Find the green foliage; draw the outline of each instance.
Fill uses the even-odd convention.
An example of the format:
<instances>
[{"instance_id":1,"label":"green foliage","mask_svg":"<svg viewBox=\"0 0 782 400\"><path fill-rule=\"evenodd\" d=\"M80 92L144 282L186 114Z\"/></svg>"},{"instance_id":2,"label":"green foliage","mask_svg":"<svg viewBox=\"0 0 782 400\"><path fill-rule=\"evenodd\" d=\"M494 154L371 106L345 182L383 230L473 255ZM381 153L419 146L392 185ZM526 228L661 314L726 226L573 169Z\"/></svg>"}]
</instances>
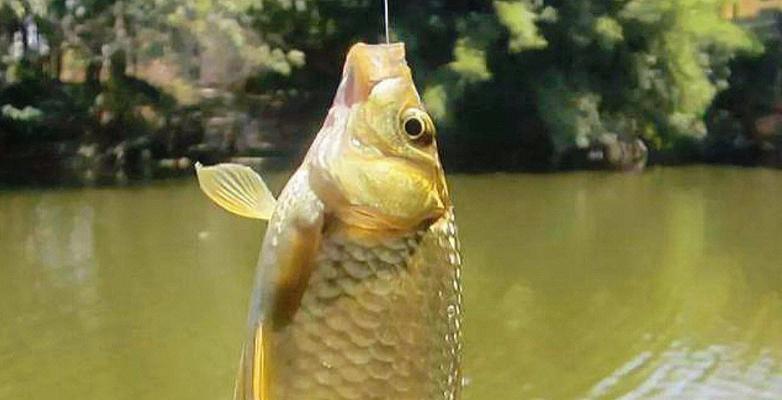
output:
<instances>
[{"instance_id":1,"label":"green foliage","mask_svg":"<svg viewBox=\"0 0 782 400\"><path fill-rule=\"evenodd\" d=\"M545 76L540 77L542 84L538 89L538 108L541 118L552 131L561 133L552 137L554 144L557 148L563 149L574 144L585 148L597 134L605 131L599 110L600 106L600 97L594 93L585 91L581 92L572 90L573 85L569 84L565 77L560 72L551 72Z\"/></svg>"},{"instance_id":2,"label":"green foliage","mask_svg":"<svg viewBox=\"0 0 782 400\"><path fill-rule=\"evenodd\" d=\"M664 1L649 1L635 0L627 4L618 14L630 26L634 27L632 40L645 40L644 52L636 52L635 69L638 73L637 85L631 93L631 99L642 105L636 109L656 121L659 129L668 134L663 138L678 135L701 137L706 133L702 120L705 112L720 87L724 85L729 72L726 67L730 57L738 51L757 51L758 45L741 29L720 17L717 12L720 2L712 0ZM650 99L641 103L640 98Z\"/></svg>"},{"instance_id":3,"label":"green foliage","mask_svg":"<svg viewBox=\"0 0 782 400\"><path fill-rule=\"evenodd\" d=\"M0 107L0 115L11 120L23 122L38 121L42 118L43 112L37 108L29 106L25 106L23 109L19 109L9 104L7 104Z\"/></svg>"},{"instance_id":4,"label":"green foliage","mask_svg":"<svg viewBox=\"0 0 782 400\"><path fill-rule=\"evenodd\" d=\"M440 68L439 78L428 85L424 97L451 131L459 131L470 114L453 112L462 103L468 86L478 86L493 93L485 107L496 109L500 101L519 101L524 112L537 117L528 119L530 125L508 135L537 135L538 121L542 121L548 137L558 153L572 146L585 146L607 134L615 134L625 138L642 137L657 148L666 148L679 142L677 137L701 137L705 134L704 115L716 93L726 86L729 60L739 52L757 52L761 48L751 36L719 15L720 2L716 0L599 0L539 1L509 0L494 2L494 9L475 12L468 18L481 21L481 30L490 31L495 27L500 30L478 46L468 48L472 36L466 31L460 31L453 47L453 61ZM534 94L532 105L524 96L503 95L510 90Z\"/></svg>"},{"instance_id":5,"label":"green foliage","mask_svg":"<svg viewBox=\"0 0 782 400\"><path fill-rule=\"evenodd\" d=\"M463 96L465 89L469 86L490 80L492 75L487 58L491 44L497 40L501 33L501 29L488 15L473 12L462 18L450 22L454 25L453 59L435 70L423 95L424 100L433 116L439 119L446 119L449 111L448 100Z\"/></svg>"},{"instance_id":6,"label":"green foliage","mask_svg":"<svg viewBox=\"0 0 782 400\"><path fill-rule=\"evenodd\" d=\"M463 78L466 82L478 82L490 79L491 75L487 65L485 50L480 47L475 45L469 38L463 38L458 40L454 49L454 61L447 67Z\"/></svg>"},{"instance_id":7,"label":"green foliage","mask_svg":"<svg viewBox=\"0 0 782 400\"><path fill-rule=\"evenodd\" d=\"M435 0L423 2L391 2L392 40L403 41L428 110L439 120L443 153L454 156L449 162L465 167L510 165L544 169L569 149L586 147L607 137L640 138L656 149L689 148L708 133L703 119L714 98L727 87L734 97L771 106L751 95L769 90L730 79L731 63L739 53L755 57L764 50L752 36L718 15L722 0ZM31 132L60 118L71 122L59 137L75 138L78 123L87 139L113 143L159 131L160 124L140 119L138 110L151 108L156 119L177 109L177 104L198 104L201 88L239 94L231 107L246 107L249 114L262 119L278 118L297 127L292 142L303 143L321 120L338 84L345 53L354 42L383 42L382 3L374 0L329 1L305 0L0 0L0 106L5 106L0 118L5 137L39 138ZM65 85L58 80L69 67L84 70L84 83ZM19 40L32 22L41 40ZM750 66L733 63L748 81L753 80ZM127 55L127 60L112 60L118 54Z\"/></svg>"},{"instance_id":8,"label":"green foliage","mask_svg":"<svg viewBox=\"0 0 782 400\"><path fill-rule=\"evenodd\" d=\"M595 33L597 37L597 40L602 47L608 50L613 49L624 40L624 31L622 25L615 19L606 15L598 17L595 21Z\"/></svg>"},{"instance_id":9,"label":"green foliage","mask_svg":"<svg viewBox=\"0 0 782 400\"><path fill-rule=\"evenodd\" d=\"M546 40L539 32L536 23L540 16L531 10L531 6L528 2L516 1L495 1L494 5L498 19L501 25L506 28L509 34L508 49L511 53L516 53L524 50L545 48L548 44Z\"/></svg>"}]
</instances>

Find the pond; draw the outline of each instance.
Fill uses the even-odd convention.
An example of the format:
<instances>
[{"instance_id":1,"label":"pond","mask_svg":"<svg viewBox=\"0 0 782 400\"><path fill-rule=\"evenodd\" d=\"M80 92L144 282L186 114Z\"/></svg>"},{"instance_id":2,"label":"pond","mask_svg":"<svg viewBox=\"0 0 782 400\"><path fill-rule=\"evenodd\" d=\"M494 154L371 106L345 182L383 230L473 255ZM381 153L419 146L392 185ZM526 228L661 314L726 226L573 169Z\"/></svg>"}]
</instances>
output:
<instances>
[{"instance_id":1,"label":"pond","mask_svg":"<svg viewBox=\"0 0 782 400\"><path fill-rule=\"evenodd\" d=\"M779 399L782 392L782 171L702 167L652 169L642 174L607 173L459 175L449 177L461 232L465 263L465 399L654 399ZM119 189L33 190L0 192L0 399L230 399L244 331L246 309L264 224L234 217L214 206L199 192L194 179ZM275 175L272 186L279 187L285 177Z\"/></svg>"}]
</instances>

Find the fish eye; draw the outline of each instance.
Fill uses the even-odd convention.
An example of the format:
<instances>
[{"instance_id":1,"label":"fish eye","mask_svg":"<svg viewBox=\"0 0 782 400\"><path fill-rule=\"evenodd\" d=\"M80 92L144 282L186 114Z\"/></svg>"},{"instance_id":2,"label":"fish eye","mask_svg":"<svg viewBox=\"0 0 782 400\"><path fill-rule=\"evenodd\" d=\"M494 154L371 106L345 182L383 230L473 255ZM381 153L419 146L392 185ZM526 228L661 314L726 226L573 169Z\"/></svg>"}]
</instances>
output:
<instances>
[{"instance_id":1,"label":"fish eye","mask_svg":"<svg viewBox=\"0 0 782 400\"><path fill-rule=\"evenodd\" d=\"M404 121L404 130L406 134L412 138L416 138L420 136L424 131L424 124L419 117L411 117Z\"/></svg>"},{"instance_id":2,"label":"fish eye","mask_svg":"<svg viewBox=\"0 0 782 400\"><path fill-rule=\"evenodd\" d=\"M415 108L411 108L404 111L401 116L401 130L412 140L418 140L425 137L429 137L430 139L434 132L434 126L428 115L422 110Z\"/></svg>"}]
</instances>

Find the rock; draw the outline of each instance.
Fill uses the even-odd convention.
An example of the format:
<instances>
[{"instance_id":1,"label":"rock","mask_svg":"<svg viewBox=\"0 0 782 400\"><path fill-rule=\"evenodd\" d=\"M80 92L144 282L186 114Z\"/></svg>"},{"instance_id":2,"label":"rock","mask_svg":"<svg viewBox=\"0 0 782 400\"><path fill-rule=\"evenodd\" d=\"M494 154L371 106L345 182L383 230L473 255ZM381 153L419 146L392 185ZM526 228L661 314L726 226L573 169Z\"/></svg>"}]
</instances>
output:
<instances>
[{"instance_id":1,"label":"rock","mask_svg":"<svg viewBox=\"0 0 782 400\"><path fill-rule=\"evenodd\" d=\"M565 169L598 169L628 171L640 171L644 169L648 160L648 149L643 141L638 138L622 138L615 134L605 134L592 141L584 148L573 148L565 152L562 157L561 167Z\"/></svg>"}]
</instances>

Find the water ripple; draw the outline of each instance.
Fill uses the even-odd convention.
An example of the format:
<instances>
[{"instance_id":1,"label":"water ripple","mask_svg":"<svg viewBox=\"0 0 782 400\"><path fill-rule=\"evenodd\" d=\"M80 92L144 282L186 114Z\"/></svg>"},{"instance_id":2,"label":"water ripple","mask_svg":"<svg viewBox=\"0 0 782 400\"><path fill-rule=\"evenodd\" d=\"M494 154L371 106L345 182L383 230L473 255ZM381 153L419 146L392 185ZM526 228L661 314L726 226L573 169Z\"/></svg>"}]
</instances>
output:
<instances>
[{"instance_id":1,"label":"water ripple","mask_svg":"<svg viewBox=\"0 0 782 400\"><path fill-rule=\"evenodd\" d=\"M592 387L585 399L617 398L625 400L644 399L778 399L782 389L782 363L774 357L769 348L754 352L745 345L711 345L701 348L685 345L679 342L673 342L668 348L658 354L648 351L639 354Z\"/></svg>"}]
</instances>

